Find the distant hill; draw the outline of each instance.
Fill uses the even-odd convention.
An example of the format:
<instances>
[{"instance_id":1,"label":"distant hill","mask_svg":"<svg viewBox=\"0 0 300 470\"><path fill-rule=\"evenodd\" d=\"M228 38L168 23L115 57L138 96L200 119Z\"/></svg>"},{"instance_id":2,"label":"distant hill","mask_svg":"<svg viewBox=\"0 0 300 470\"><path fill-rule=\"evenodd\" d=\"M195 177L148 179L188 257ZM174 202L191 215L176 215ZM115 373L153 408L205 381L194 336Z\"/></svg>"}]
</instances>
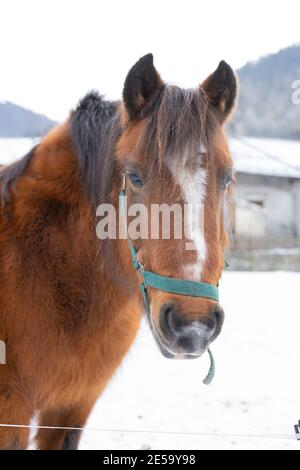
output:
<instances>
[{"instance_id":1,"label":"distant hill","mask_svg":"<svg viewBox=\"0 0 300 470\"><path fill-rule=\"evenodd\" d=\"M46 134L56 123L45 116L31 111L10 102L0 102L0 137L37 137Z\"/></svg>"},{"instance_id":2,"label":"distant hill","mask_svg":"<svg viewBox=\"0 0 300 470\"><path fill-rule=\"evenodd\" d=\"M300 139L300 105L293 104L291 99L293 94L292 83L300 78L300 44L282 50L275 54L266 56L255 62L250 62L237 71L240 81L240 94L238 108L233 120L229 127L229 131L233 134L263 137L273 137L295 139ZM0 137L24 137L41 136L48 132L56 123L45 116L35 113L9 102L0 103Z\"/></svg>"},{"instance_id":3,"label":"distant hill","mask_svg":"<svg viewBox=\"0 0 300 470\"><path fill-rule=\"evenodd\" d=\"M300 139L300 104L297 105L293 104L291 98L293 93L292 84L295 80L300 80L300 45L296 45L282 50L277 53L263 57L259 61L247 64L237 72L240 80L240 96L238 110L229 128L233 134Z\"/></svg>"}]
</instances>

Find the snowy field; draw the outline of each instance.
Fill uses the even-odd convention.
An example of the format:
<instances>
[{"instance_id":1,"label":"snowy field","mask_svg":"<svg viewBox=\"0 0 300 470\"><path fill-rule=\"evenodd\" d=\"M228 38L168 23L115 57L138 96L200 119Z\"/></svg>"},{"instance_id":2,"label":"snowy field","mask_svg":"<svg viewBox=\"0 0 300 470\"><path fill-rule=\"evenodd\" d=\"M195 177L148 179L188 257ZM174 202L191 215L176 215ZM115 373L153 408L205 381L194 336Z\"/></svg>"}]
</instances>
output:
<instances>
[{"instance_id":1,"label":"snowy field","mask_svg":"<svg viewBox=\"0 0 300 470\"><path fill-rule=\"evenodd\" d=\"M221 302L225 308L226 318L223 331L212 347L217 367L216 376L211 386L202 385L202 380L206 374L209 364L208 356L192 361L173 361L163 358L158 351L146 325L142 327L136 342L91 415L87 427L113 429L117 431L84 431L80 449L292 449L300 449L300 442L295 441L293 425L300 419L300 310L299 305L300 273L247 273L227 272L223 277L220 288ZM200 435L207 432L213 436ZM271 434L282 438L271 438Z\"/></svg>"}]
</instances>

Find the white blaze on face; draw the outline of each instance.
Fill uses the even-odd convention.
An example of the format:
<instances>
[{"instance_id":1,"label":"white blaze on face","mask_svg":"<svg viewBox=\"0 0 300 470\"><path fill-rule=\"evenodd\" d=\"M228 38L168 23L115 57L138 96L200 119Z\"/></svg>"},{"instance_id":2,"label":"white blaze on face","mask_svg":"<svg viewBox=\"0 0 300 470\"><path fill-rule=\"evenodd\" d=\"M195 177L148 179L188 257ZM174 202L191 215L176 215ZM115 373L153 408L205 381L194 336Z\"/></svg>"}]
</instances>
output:
<instances>
[{"instance_id":1,"label":"white blaze on face","mask_svg":"<svg viewBox=\"0 0 300 470\"><path fill-rule=\"evenodd\" d=\"M204 169L199 169L192 173L185 169L179 178L179 183L185 202L188 206L185 215L185 237L187 238L186 245L186 250L195 250L196 254L196 259L194 264L189 264L184 267L185 274L190 279L200 281L206 257L206 245L204 233L204 204L206 192L206 182L207 174Z\"/></svg>"},{"instance_id":2,"label":"white blaze on face","mask_svg":"<svg viewBox=\"0 0 300 470\"><path fill-rule=\"evenodd\" d=\"M206 258L206 246L204 230L204 205L206 193L206 187L207 173L205 169L201 168L192 171L191 169L185 168L175 172L174 169L170 168L173 175L180 187L185 205L185 237L186 239L185 250L195 250L196 258L195 263L190 263L183 266L185 278L192 280L200 281ZM201 153L205 152L201 148Z\"/></svg>"}]
</instances>

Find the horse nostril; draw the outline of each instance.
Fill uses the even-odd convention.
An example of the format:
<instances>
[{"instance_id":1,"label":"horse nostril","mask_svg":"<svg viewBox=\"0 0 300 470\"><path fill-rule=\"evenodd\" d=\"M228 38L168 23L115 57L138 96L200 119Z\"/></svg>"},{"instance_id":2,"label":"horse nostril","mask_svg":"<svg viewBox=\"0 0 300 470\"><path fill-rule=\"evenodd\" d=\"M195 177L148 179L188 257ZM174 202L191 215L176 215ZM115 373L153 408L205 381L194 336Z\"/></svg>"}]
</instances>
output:
<instances>
[{"instance_id":1,"label":"horse nostril","mask_svg":"<svg viewBox=\"0 0 300 470\"><path fill-rule=\"evenodd\" d=\"M173 303L164 304L161 308L159 319L159 324L162 334L170 338L175 339L178 333L186 324L186 322L176 311L175 305Z\"/></svg>"},{"instance_id":2,"label":"horse nostril","mask_svg":"<svg viewBox=\"0 0 300 470\"><path fill-rule=\"evenodd\" d=\"M219 306L217 306L212 310L211 314L211 318L212 317L215 324L215 326L214 328L216 333L218 334L220 331L222 327L224 320L224 313L223 309Z\"/></svg>"},{"instance_id":3,"label":"horse nostril","mask_svg":"<svg viewBox=\"0 0 300 470\"><path fill-rule=\"evenodd\" d=\"M216 306L211 310L207 316L201 318L200 322L203 326L204 324L207 329L207 330L211 331L213 335L219 333L221 329L223 322L224 318L224 314L222 309L220 306Z\"/></svg>"}]
</instances>

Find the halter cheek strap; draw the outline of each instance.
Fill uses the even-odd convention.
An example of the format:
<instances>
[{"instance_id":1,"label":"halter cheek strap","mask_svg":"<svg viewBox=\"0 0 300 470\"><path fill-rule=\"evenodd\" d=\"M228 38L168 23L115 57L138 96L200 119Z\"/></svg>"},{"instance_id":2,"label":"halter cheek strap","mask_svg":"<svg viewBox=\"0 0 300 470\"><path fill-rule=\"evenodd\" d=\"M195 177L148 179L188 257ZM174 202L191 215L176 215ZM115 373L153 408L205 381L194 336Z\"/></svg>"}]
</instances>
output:
<instances>
[{"instance_id":1,"label":"halter cheek strap","mask_svg":"<svg viewBox=\"0 0 300 470\"><path fill-rule=\"evenodd\" d=\"M150 305L147 288L149 287L170 293L195 297L209 298L217 302L219 301L219 294L218 287L207 283L178 279L159 275L150 271L146 271L138 259L137 252L130 239L127 234L128 244L131 255L133 267L137 272L140 278L140 288L147 313L150 314ZM125 228L127 233L127 222L125 216L125 176L124 174L122 189L119 195L119 203L122 214L124 218ZM210 359L210 368L208 373L203 382L204 384L209 385L213 379L215 372L215 363L211 352L208 348L208 352Z\"/></svg>"}]
</instances>

